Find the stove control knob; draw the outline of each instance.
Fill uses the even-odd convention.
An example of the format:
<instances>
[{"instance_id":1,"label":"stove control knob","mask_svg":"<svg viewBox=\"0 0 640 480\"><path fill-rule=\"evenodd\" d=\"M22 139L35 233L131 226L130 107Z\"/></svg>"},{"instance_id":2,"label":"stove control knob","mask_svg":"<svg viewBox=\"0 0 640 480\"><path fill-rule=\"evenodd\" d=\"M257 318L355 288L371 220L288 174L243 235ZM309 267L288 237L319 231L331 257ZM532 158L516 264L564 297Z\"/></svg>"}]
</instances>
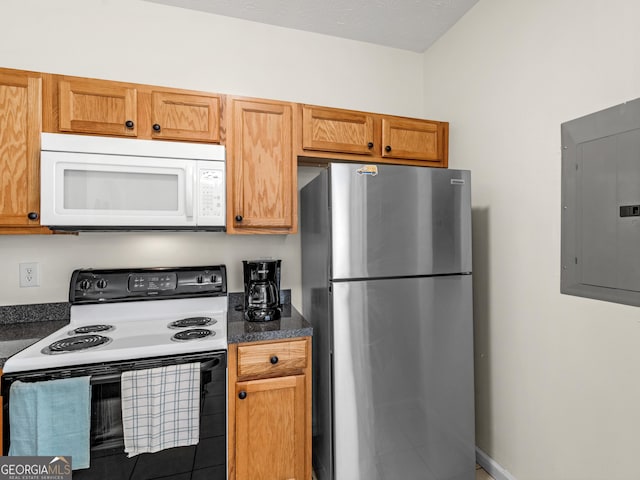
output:
<instances>
[{"instance_id":1,"label":"stove control knob","mask_svg":"<svg viewBox=\"0 0 640 480\"><path fill-rule=\"evenodd\" d=\"M87 279L85 279L79 282L79 287L80 289L85 291L90 289L91 287L91 281Z\"/></svg>"},{"instance_id":2,"label":"stove control knob","mask_svg":"<svg viewBox=\"0 0 640 480\"><path fill-rule=\"evenodd\" d=\"M198 275L196 278L196 281L198 284L202 284L204 281L204 277L202 275Z\"/></svg>"},{"instance_id":3,"label":"stove control knob","mask_svg":"<svg viewBox=\"0 0 640 480\"><path fill-rule=\"evenodd\" d=\"M96 287L99 289L105 289L107 286L107 280L103 279L99 279L96 283Z\"/></svg>"}]
</instances>

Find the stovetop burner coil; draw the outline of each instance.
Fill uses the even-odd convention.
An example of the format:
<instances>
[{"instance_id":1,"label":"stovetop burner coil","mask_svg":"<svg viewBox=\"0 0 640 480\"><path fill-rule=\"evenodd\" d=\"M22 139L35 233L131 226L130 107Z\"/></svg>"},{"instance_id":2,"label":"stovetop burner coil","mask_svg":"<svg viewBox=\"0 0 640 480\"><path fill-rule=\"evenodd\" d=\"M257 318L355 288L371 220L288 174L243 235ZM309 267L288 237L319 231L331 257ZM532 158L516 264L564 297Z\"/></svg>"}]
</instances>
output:
<instances>
[{"instance_id":1,"label":"stovetop burner coil","mask_svg":"<svg viewBox=\"0 0 640 480\"><path fill-rule=\"evenodd\" d=\"M215 335L214 331L207 329L198 328L196 329L191 329L182 331L175 334L171 337L172 340L177 341L186 341L203 339L204 338Z\"/></svg>"},{"instance_id":2,"label":"stovetop burner coil","mask_svg":"<svg viewBox=\"0 0 640 480\"><path fill-rule=\"evenodd\" d=\"M111 331L115 328L111 325L101 324L97 324L95 325L88 325L80 327L70 331L68 335L75 335L86 334Z\"/></svg>"},{"instance_id":3,"label":"stovetop burner coil","mask_svg":"<svg viewBox=\"0 0 640 480\"><path fill-rule=\"evenodd\" d=\"M100 335L80 335L57 341L42 349L42 353L47 354L69 353L71 352L84 350L108 344L112 341L111 338Z\"/></svg>"},{"instance_id":4,"label":"stovetop burner coil","mask_svg":"<svg viewBox=\"0 0 640 480\"><path fill-rule=\"evenodd\" d=\"M167 326L170 328L200 327L212 325L217 321L209 317L201 317L192 317L181 319L172 322Z\"/></svg>"}]
</instances>

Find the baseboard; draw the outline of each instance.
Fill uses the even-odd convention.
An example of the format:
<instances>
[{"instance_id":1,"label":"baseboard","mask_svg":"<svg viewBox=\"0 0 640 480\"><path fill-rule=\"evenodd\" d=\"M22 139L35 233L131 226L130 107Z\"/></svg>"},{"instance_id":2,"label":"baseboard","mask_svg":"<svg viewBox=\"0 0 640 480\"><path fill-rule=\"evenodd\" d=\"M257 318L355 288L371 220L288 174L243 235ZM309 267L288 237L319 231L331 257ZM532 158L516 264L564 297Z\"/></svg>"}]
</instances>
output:
<instances>
[{"instance_id":1,"label":"baseboard","mask_svg":"<svg viewBox=\"0 0 640 480\"><path fill-rule=\"evenodd\" d=\"M476 446L476 462L490 475L496 480L516 480L516 478L512 475L492 458L482 450Z\"/></svg>"}]
</instances>

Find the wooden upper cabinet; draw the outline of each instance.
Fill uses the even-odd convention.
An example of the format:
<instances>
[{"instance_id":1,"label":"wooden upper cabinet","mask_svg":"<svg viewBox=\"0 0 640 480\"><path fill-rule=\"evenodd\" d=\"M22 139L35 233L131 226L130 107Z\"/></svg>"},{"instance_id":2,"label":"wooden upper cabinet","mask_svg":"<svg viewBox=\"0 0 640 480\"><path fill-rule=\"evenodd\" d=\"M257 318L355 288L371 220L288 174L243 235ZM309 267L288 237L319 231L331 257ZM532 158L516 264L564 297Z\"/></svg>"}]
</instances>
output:
<instances>
[{"instance_id":1,"label":"wooden upper cabinet","mask_svg":"<svg viewBox=\"0 0 640 480\"><path fill-rule=\"evenodd\" d=\"M290 103L262 100L232 98L228 100L231 118L228 130L227 153L227 233L295 233L297 229L297 161L293 151L294 105Z\"/></svg>"},{"instance_id":2,"label":"wooden upper cabinet","mask_svg":"<svg viewBox=\"0 0 640 480\"><path fill-rule=\"evenodd\" d=\"M114 82L90 79L62 78L58 83L58 96L59 128L60 132L79 133L90 133L101 135L137 136L138 129L137 122L137 88L124 86Z\"/></svg>"},{"instance_id":3,"label":"wooden upper cabinet","mask_svg":"<svg viewBox=\"0 0 640 480\"><path fill-rule=\"evenodd\" d=\"M300 105L302 123L297 132L298 144L297 154L301 157L301 163L317 163L316 159L329 160L384 163L440 167L448 167L448 123L339 109L306 105Z\"/></svg>"},{"instance_id":4,"label":"wooden upper cabinet","mask_svg":"<svg viewBox=\"0 0 640 480\"><path fill-rule=\"evenodd\" d=\"M308 150L339 152L368 155L373 155L376 151L374 124L374 117L370 114L303 105L302 112L303 149Z\"/></svg>"},{"instance_id":5,"label":"wooden upper cabinet","mask_svg":"<svg viewBox=\"0 0 640 480\"><path fill-rule=\"evenodd\" d=\"M45 87L44 131L55 132L134 137L142 139L156 139L220 143L221 96L216 94L96 79L51 75L47 75Z\"/></svg>"},{"instance_id":6,"label":"wooden upper cabinet","mask_svg":"<svg viewBox=\"0 0 640 480\"><path fill-rule=\"evenodd\" d=\"M0 233L49 233L48 229L39 226L40 196L40 176L39 172L42 90L42 79L39 73L14 70L0 69Z\"/></svg>"},{"instance_id":7,"label":"wooden upper cabinet","mask_svg":"<svg viewBox=\"0 0 640 480\"><path fill-rule=\"evenodd\" d=\"M382 118L382 157L436 161L443 158L443 131L439 123L422 120L391 118Z\"/></svg>"},{"instance_id":8,"label":"wooden upper cabinet","mask_svg":"<svg viewBox=\"0 0 640 480\"><path fill-rule=\"evenodd\" d=\"M152 107L151 112L151 135L155 138L220 143L220 97L216 95L202 95L157 91L152 91L151 96Z\"/></svg>"}]
</instances>

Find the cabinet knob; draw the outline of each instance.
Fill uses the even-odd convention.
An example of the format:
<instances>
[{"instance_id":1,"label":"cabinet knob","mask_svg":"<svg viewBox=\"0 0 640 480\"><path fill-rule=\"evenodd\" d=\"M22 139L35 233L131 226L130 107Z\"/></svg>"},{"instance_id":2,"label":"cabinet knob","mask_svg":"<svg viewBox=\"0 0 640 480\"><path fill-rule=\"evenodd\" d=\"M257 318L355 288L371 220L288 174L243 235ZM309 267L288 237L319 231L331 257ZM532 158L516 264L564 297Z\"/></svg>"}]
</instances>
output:
<instances>
[{"instance_id":1,"label":"cabinet knob","mask_svg":"<svg viewBox=\"0 0 640 480\"><path fill-rule=\"evenodd\" d=\"M279 360L277 356L273 355L270 359L271 364L275 365L276 364L277 364Z\"/></svg>"},{"instance_id":2,"label":"cabinet knob","mask_svg":"<svg viewBox=\"0 0 640 480\"><path fill-rule=\"evenodd\" d=\"M130 129L134 128L134 122L130 120L127 120L125 123L126 128Z\"/></svg>"},{"instance_id":3,"label":"cabinet knob","mask_svg":"<svg viewBox=\"0 0 640 480\"><path fill-rule=\"evenodd\" d=\"M371 149L374 147L374 143L372 142L368 142L367 145L368 148Z\"/></svg>"},{"instance_id":4,"label":"cabinet knob","mask_svg":"<svg viewBox=\"0 0 640 480\"><path fill-rule=\"evenodd\" d=\"M241 222L243 219L244 218L240 215L236 215L235 218L235 219L237 222Z\"/></svg>"},{"instance_id":5,"label":"cabinet knob","mask_svg":"<svg viewBox=\"0 0 640 480\"><path fill-rule=\"evenodd\" d=\"M238 395L239 399L243 400L247 397L247 393L244 391L240 391Z\"/></svg>"},{"instance_id":6,"label":"cabinet knob","mask_svg":"<svg viewBox=\"0 0 640 480\"><path fill-rule=\"evenodd\" d=\"M36 212L29 212L27 216L28 216L28 219L33 220L37 220L39 217L38 213Z\"/></svg>"},{"instance_id":7,"label":"cabinet knob","mask_svg":"<svg viewBox=\"0 0 640 480\"><path fill-rule=\"evenodd\" d=\"M161 130L161 126L160 125L156 123L155 125L154 123L152 127L155 132L159 132Z\"/></svg>"},{"instance_id":8,"label":"cabinet knob","mask_svg":"<svg viewBox=\"0 0 640 480\"><path fill-rule=\"evenodd\" d=\"M390 152L392 149L390 145L386 145L388 146L385 146L385 150L386 152Z\"/></svg>"}]
</instances>

